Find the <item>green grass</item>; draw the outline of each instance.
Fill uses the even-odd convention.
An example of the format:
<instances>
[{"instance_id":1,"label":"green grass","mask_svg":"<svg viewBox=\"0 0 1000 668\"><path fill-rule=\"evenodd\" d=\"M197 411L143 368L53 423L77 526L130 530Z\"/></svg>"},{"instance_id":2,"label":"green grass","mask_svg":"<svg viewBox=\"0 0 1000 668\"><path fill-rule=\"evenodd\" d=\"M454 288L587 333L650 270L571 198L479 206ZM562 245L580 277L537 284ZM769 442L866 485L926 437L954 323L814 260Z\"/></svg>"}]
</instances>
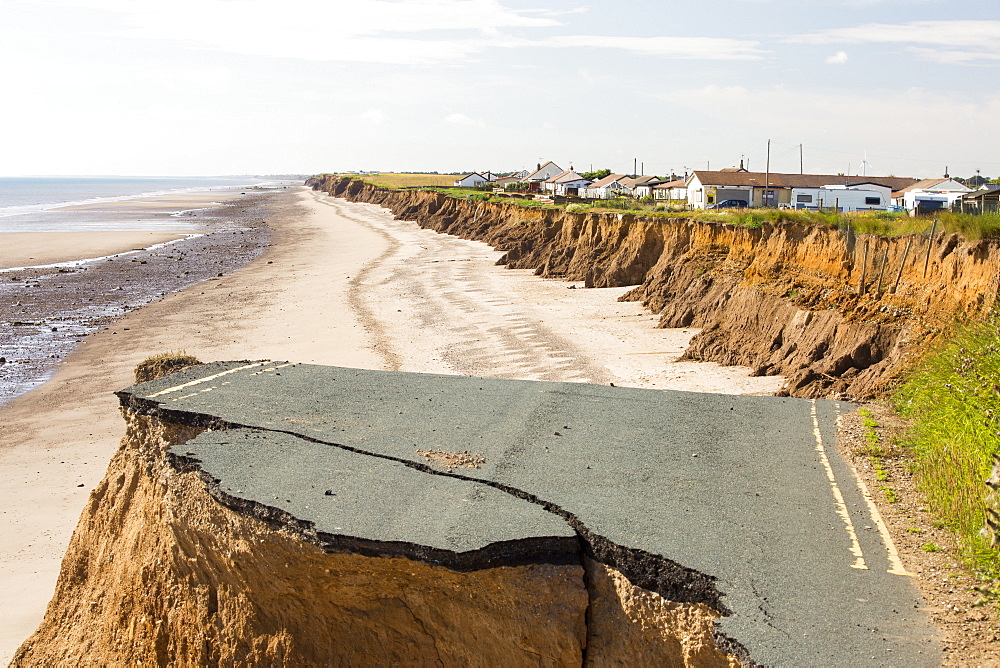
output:
<instances>
[{"instance_id":1,"label":"green grass","mask_svg":"<svg viewBox=\"0 0 1000 668\"><path fill-rule=\"evenodd\" d=\"M856 233L893 236L928 232L936 219L938 233L957 233L970 240L1000 237L1000 213L966 214L945 211L931 216L911 217L904 213L811 211L784 209L714 210L673 210L665 203L621 198L589 203L573 203L561 205L549 205L531 200L497 197L486 191L450 188L457 175L384 173L363 175L342 175L387 188L421 188L464 199L472 197L486 201L511 203L522 207L556 209L571 207L572 213L624 213L654 218L694 220L702 222L722 223L757 229L766 224L793 223L809 226L824 226L842 229L852 228Z\"/></svg>"},{"instance_id":2,"label":"green grass","mask_svg":"<svg viewBox=\"0 0 1000 668\"><path fill-rule=\"evenodd\" d=\"M899 501L899 497L897 492L888 485L881 485L880 490L884 493L887 503L895 503Z\"/></svg>"},{"instance_id":3,"label":"green grass","mask_svg":"<svg viewBox=\"0 0 1000 668\"><path fill-rule=\"evenodd\" d=\"M992 468L991 458L1000 448L1000 318L957 329L950 339L926 357L894 395L895 406L901 415L911 420L911 426L901 442L914 454L914 476L931 509L940 519L941 524L957 532L962 559L991 577L1000 577L1000 554L978 533L984 527L988 488L984 483Z\"/></svg>"},{"instance_id":4,"label":"green grass","mask_svg":"<svg viewBox=\"0 0 1000 668\"><path fill-rule=\"evenodd\" d=\"M941 552L942 548L936 544L932 542L928 542L920 546L920 549L926 552Z\"/></svg>"},{"instance_id":5,"label":"green grass","mask_svg":"<svg viewBox=\"0 0 1000 668\"><path fill-rule=\"evenodd\" d=\"M882 440L877 430L878 424L874 419L870 411L865 408L859 408L859 414L863 428L863 437L865 444L863 448L858 451L862 454L870 456L875 464L877 459L885 454Z\"/></svg>"}]
</instances>

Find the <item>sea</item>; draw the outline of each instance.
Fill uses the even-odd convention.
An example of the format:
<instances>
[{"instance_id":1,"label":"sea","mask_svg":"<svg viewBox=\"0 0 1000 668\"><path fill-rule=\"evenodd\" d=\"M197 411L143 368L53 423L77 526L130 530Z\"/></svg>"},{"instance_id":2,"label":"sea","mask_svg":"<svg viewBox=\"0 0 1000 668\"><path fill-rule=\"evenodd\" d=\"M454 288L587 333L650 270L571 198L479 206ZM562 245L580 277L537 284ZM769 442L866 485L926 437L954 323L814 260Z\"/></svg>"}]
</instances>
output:
<instances>
[{"instance_id":1,"label":"sea","mask_svg":"<svg viewBox=\"0 0 1000 668\"><path fill-rule=\"evenodd\" d=\"M266 223L268 198L275 192L303 181L244 177L53 177L0 177L0 257L4 256L4 233L150 230L193 231L184 239L115 255L54 264L0 269L0 406L48 380L61 360L91 333L110 326L127 312L190 286L239 268L260 254L269 241L270 231ZM219 191L226 202L187 210L146 215L126 206L128 201L146 197ZM234 192L248 195L233 201L221 194ZM98 209L67 206L101 204ZM112 203L125 202L120 209Z\"/></svg>"},{"instance_id":2,"label":"sea","mask_svg":"<svg viewBox=\"0 0 1000 668\"><path fill-rule=\"evenodd\" d=\"M117 220L108 216L94 217L79 211L60 211L61 207L124 201L152 196L211 191L229 191L245 188L270 186L278 181L253 177L142 177L98 176L78 177L45 176L41 177L0 177L0 233L16 232L109 231L134 229L134 220ZM176 220L167 219L157 224L177 230ZM157 223L144 220L141 229L156 229Z\"/></svg>"}]
</instances>

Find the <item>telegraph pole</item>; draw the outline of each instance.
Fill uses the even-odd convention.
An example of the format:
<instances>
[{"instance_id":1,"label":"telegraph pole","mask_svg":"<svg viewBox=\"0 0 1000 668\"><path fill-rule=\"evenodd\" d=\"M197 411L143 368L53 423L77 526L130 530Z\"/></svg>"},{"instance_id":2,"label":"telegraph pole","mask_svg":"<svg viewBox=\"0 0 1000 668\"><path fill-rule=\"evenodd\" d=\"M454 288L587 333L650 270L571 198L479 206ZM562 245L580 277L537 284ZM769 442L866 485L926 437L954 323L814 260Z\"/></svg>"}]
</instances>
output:
<instances>
[{"instance_id":1,"label":"telegraph pole","mask_svg":"<svg viewBox=\"0 0 1000 668\"><path fill-rule=\"evenodd\" d=\"M804 174L804 170L803 149L803 144L800 143L800 175Z\"/></svg>"},{"instance_id":2,"label":"telegraph pole","mask_svg":"<svg viewBox=\"0 0 1000 668\"><path fill-rule=\"evenodd\" d=\"M768 196L769 189L770 151L771 141L769 138L767 143L765 184L762 199L762 205L766 206L767 202L764 201L770 199Z\"/></svg>"}]
</instances>

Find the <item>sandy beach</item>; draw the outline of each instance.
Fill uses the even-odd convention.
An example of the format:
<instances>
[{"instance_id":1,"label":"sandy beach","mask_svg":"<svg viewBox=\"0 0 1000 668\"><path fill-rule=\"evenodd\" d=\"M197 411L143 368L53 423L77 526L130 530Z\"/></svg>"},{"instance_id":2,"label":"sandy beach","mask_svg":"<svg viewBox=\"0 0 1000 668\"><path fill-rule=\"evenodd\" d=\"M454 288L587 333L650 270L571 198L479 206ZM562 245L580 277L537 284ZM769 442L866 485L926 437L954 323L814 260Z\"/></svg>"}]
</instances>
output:
<instances>
[{"instance_id":1,"label":"sandy beach","mask_svg":"<svg viewBox=\"0 0 1000 668\"><path fill-rule=\"evenodd\" d=\"M185 237L192 232L179 231L141 230L137 231L41 232L33 233L6 233L0 239L2 246L0 253L0 269L62 263L81 259L96 258L147 248L153 245L177 240Z\"/></svg>"},{"instance_id":2,"label":"sandy beach","mask_svg":"<svg viewBox=\"0 0 1000 668\"><path fill-rule=\"evenodd\" d=\"M62 555L90 490L98 483L125 429L113 392L131 384L134 365L153 353L182 349L204 360L273 359L354 367L599 383L734 393L771 393L780 387L781 378L749 378L749 370L694 363L673 363L696 330L656 330L656 318L636 304L615 301L626 289L586 290L577 284L539 279L527 271L512 271L494 265L500 253L485 245L421 229L371 205L351 204L300 188L278 196L268 217L273 243L266 253L241 270L215 277L126 315L108 328L90 335L58 368L52 380L0 409L0 602L0 662L7 662L18 645L36 628L53 590Z\"/></svg>"}]
</instances>

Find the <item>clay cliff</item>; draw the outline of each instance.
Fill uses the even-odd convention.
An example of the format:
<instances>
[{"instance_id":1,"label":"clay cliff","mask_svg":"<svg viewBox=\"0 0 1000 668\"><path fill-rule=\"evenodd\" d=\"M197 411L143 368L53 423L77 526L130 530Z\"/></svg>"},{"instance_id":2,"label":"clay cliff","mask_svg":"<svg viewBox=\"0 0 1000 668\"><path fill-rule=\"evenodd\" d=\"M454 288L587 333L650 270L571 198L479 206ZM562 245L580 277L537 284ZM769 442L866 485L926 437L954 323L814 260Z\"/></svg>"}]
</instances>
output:
<instances>
[{"instance_id":1,"label":"clay cliff","mask_svg":"<svg viewBox=\"0 0 1000 668\"><path fill-rule=\"evenodd\" d=\"M740 653L742 648L717 635L714 623L726 609L705 602L677 601L634 584L616 568L589 557L578 537L565 539L571 551L559 559L512 558L509 554L490 557L495 563L446 564L449 557L481 558L360 539L336 545L318 535L314 526L276 508L231 495L187 450L196 439L230 439L248 432L234 425L192 415L144 407L128 397L122 397L127 431L103 481L91 494L63 562L57 588L40 628L20 647L10 666L98 665L273 666L389 665L546 666L662 665L737 666L740 659L718 646ZM366 459L361 455L333 448L333 457ZM424 475L398 465L404 475ZM365 466L389 466L383 459Z\"/></svg>"},{"instance_id":2,"label":"clay cliff","mask_svg":"<svg viewBox=\"0 0 1000 668\"><path fill-rule=\"evenodd\" d=\"M700 328L683 358L749 366L759 375L785 375L788 379L782 394L808 398L833 396L863 399L877 396L890 388L921 343L958 317L983 317L995 306L1000 285L1000 240L966 240L955 234L909 235L889 238L827 227L782 223L750 227L685 219L645 218L622 214L582 214L496 202L476 202L425 191L384 189L358 180L327 175L310 179L307 184L338 198L381 205L401 219L416 221L422 227L484 242L506 252L500 262L512 268L532 269L541 276L586 282L589 287L635 286L622 300L639 301L661 316L660 326Z\"/></svg>"}]
</instances>

